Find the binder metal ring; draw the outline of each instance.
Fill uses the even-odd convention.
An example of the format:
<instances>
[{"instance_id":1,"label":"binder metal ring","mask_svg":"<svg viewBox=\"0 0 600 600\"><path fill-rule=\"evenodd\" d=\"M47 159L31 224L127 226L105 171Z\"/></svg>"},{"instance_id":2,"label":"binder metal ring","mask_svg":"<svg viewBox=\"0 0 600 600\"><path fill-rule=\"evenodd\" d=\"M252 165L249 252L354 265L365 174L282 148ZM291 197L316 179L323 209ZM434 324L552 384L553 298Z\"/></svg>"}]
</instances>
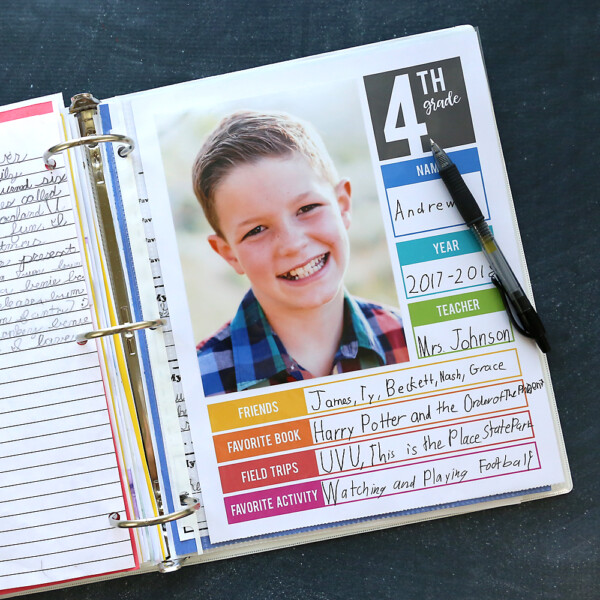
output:
<instances>
[{"instance_id":1,"label":"binder metal ring","mask_svg":"<svg viewBox=\"0 0 600 600\"><path fill-rule=\"evenodd\" d=\"M180 570L187 558L188 557L180 557L166 560L162 562L158 563L157 568L160 573L168 573Z\"/></svg>"},{"instance_id":2,"label":"binder metal ring","mask_svg":"<svg viewBox=\"0 0 600 600\"><path fill-rule=\"evenodd\" d=\"M51 156L72 147L84 145L92 146L102 142L122 142L124 145L118 148L117 152L121 157L125 157L133 151L134 147L134 142L130 137L119 134L103 134L101 135L92 135L66 141L55 145L46 150L43 155L44 163L47 169L51 170L56 167L56 162Z\"/></svg>"},{"instance_id":3,"label":"binder metal ring","mask_svg":"<svg viewBox=\"0 0 600 600\"><path fill-rule=\"evenodd\" d=\"M91 331L79 334L76 336L76 340L79 345L83 345L87 343L88 340L106 336L117 335L123 333L132 335L133 331L144 329L155 329L164 325L166 320L162 319L156 319L154 320L149 320L132 323L126 323L111 327Z\"/></svg>"},{"instance_id":4,"label":"binder metal ring","mask_svg":"<svg viewBox=\"0 0 600 600\"><path fill-rule=\"evenodd\" d=\"M165 515L145 519L133 520L120 520L120 513L112 513L108 516L109 522L112 527L125 528L131 528L146 527L164 524L187 516L192 514L200 508L200 500L183 493L180 497L181 501L185 508Z\"/></svg>"}]
</instances>

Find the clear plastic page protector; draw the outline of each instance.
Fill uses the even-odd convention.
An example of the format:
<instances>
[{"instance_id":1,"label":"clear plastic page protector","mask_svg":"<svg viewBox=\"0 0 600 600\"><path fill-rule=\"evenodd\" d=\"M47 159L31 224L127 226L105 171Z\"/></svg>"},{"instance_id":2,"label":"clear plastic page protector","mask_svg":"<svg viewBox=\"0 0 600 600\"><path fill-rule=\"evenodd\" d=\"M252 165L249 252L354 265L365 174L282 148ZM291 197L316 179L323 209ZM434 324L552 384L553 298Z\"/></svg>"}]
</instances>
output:
<instances>
[{"instance_id":1,"label":"clear plastic page protector","mask_svg":"<svg viewBox=\"0 0 600 600\"><path fill-rule=\"evenodd\" d=\"M165 448L173 502L178 502L177 490L189 490L194 497L201 499L201 493L196 456L194 452L188 416L174 340L169 318L169 307L162 278L162 270L157 251L153 222L148 206L142 166L137 148L131 155L133 166L128 162L115 161L114 165L123 209L122 225L131 249L130 264L135 275L142 312L147 317L158 314L167 323L160 330L160 334L147 339L153 380L157 390L156 397L163 437L167 441ZM196 538L197 548L208 545L208 530L203 506L193 516L171 523L171 527L177 527L179 540L184 541ZM121 103L117 100L116 105L109 100L101 109L104 115L109 109L111 119L105 118L105 123L110 125L112 131L126 131L135 137L133 118L127 103ZM182 554L195 551L189 543L177 547Z\"/></svg>"},{"instance_id":2,"label":"clear plastic page protector","mask_svg":"<svg viewBox=\"0 0 600 600\"><path fill-rule=\"evenodd\" d=\"M63 155L56 155L56 169L47 171L42 156L49 147L64 140L60 96L52 96L0 108L0 588L3 593L138 568L135 539L129 531L110 528L107 516L113 512L131 514L126 501L127 497L100 358L95 342L78 346L75 336L94 328L82 247L75 205L70 166Z\"/></svg>"},{"instance_id":3,"label":"clear plastic page protector","mask_svg":"<svg viewBox=\"0 0 600 600\"><path fill-rule=\"evenodd\" d=\"M161 495L165 504L165 512L173 512L181 509L181 494L195 496L196 492L191 486L178 416L178 405L169 366L165 336L171 332L168 325L151 332L138 331L138 340L146 378L149 406L152 417L156 455L160 458L161 484ZM140 203L133 177L138 168L135 164L135 155L127 160L119 159L111 146L106 146L107 169L110 174L115 212L121 232L123 259L128 268L129 285L135 319L142 320L161 318L168 319L168 312L160 310L154 285L154 279L146 251L147 241L139 208ZM197 516L194 514L167 524L173 544L171 551L178 555L202 552L198 530ZM108 105L102 105L100 111L104 133L124 131L125 127L117 110L111 114Z\"/></svg>"},{"instance_id":4,"label":"clear plastic page protector","mask_svg":"<svg viewBox=\"0 0 600 600\"><path fill-rule=\"evenodd\" d=\"M174 86L130 98L164 285L194 448L202 460L199 473L212 543L392 513L520 495L524 498L569 491L571 484L546 361L534 343L517 332L509 320L486 263L440 179L429 146L430 135L447 150L468 184L519 280L530 289L496 127L478 36L472 27L462 27ZM340 175L352 184L352 222L348 230L350 250L314 246L285 266L265 249L262 270L241 278L206 243L210 233L192 192L191 171L198 148L222 118L240 110L283 111L310 123L319 133ZM235 344L236 359L247 368L235 370L235 388L219 389L230 363L223 353L201 374L195 346L232 320L249 286L264 296L273 278L289 303L302 289L297 280L311 278L324 284L336 275L326 262L336 252L348 260L342 283L355 300L352 315L400 313L408 355L388 357L372 338L399 347L383 330L371 335L371 351L380 350L381 366L361 365L351 372L281 384L257 374L274 357L262 355L265 345ZM269 229L249 215L253 236ZM250 366L240 350L258 355ZM235 330L236 340L244 339L244 330Z\"/></svg>"}]
</instances>

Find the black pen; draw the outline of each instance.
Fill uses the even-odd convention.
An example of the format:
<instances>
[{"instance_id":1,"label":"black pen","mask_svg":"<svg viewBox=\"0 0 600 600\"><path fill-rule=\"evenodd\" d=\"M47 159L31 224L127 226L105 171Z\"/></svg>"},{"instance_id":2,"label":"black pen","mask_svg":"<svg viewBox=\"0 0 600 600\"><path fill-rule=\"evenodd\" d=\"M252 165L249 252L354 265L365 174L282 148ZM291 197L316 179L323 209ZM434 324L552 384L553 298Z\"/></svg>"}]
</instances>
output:
<instances>
[{"instance_id":1,"label":"black pen","mask_svg":"<svg viewBox=\"0 0 600 600\"><path fill-rule=\"evenodd\" d=\"M535 339L541 351L545 353L550 350L543 324L518 281L493 236L476 201L463 179L458 169L440 146L430 139L432 152L442 179L463 219L477 239L495 274L491 279L502 295L508 315L515 326L520 332L528 337Z\"/></svg>"}]
</instances>

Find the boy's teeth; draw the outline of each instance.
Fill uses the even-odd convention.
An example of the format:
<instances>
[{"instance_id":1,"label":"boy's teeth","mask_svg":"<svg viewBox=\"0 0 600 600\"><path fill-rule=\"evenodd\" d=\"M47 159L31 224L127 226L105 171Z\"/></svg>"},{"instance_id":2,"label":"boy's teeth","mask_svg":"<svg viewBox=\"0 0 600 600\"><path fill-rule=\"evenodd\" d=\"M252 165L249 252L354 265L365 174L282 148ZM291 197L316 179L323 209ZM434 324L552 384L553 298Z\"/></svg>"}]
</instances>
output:
<instances>
[{"instance_id":1,"label":"boy's teeth","mask_svg":"<svg viewBox=\"0 0 600 600\"><path fill-rule=\"evenodd\" d=\"M326 257L328 255L324 254L312 260L308 263L298 268L290 270L289 272L285 274L285 278L295 280L303 279L311 275L319 270L324 266Z\"/></svg>"}]
</instances>

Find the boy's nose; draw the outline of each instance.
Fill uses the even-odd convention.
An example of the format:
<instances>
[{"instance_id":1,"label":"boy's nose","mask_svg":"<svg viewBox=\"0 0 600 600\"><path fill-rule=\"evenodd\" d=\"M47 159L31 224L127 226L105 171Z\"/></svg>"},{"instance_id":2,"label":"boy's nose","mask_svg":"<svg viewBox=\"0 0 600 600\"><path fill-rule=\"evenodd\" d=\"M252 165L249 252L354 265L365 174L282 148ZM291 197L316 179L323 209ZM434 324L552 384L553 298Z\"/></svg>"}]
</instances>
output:
<instances>
[{"instance_id":1,"label":"boy's nose","mask_svg":"<svg viewBox=\"0 0 600 600\"><path fill-rule=\"evenodd\" d=\"M302 228L293 223L283 223L278 231L277 239L279 252L283 255L291 255L297 252L303 248L306 242L306 238L302 229Z\"/></svg>"}]
</instances>

